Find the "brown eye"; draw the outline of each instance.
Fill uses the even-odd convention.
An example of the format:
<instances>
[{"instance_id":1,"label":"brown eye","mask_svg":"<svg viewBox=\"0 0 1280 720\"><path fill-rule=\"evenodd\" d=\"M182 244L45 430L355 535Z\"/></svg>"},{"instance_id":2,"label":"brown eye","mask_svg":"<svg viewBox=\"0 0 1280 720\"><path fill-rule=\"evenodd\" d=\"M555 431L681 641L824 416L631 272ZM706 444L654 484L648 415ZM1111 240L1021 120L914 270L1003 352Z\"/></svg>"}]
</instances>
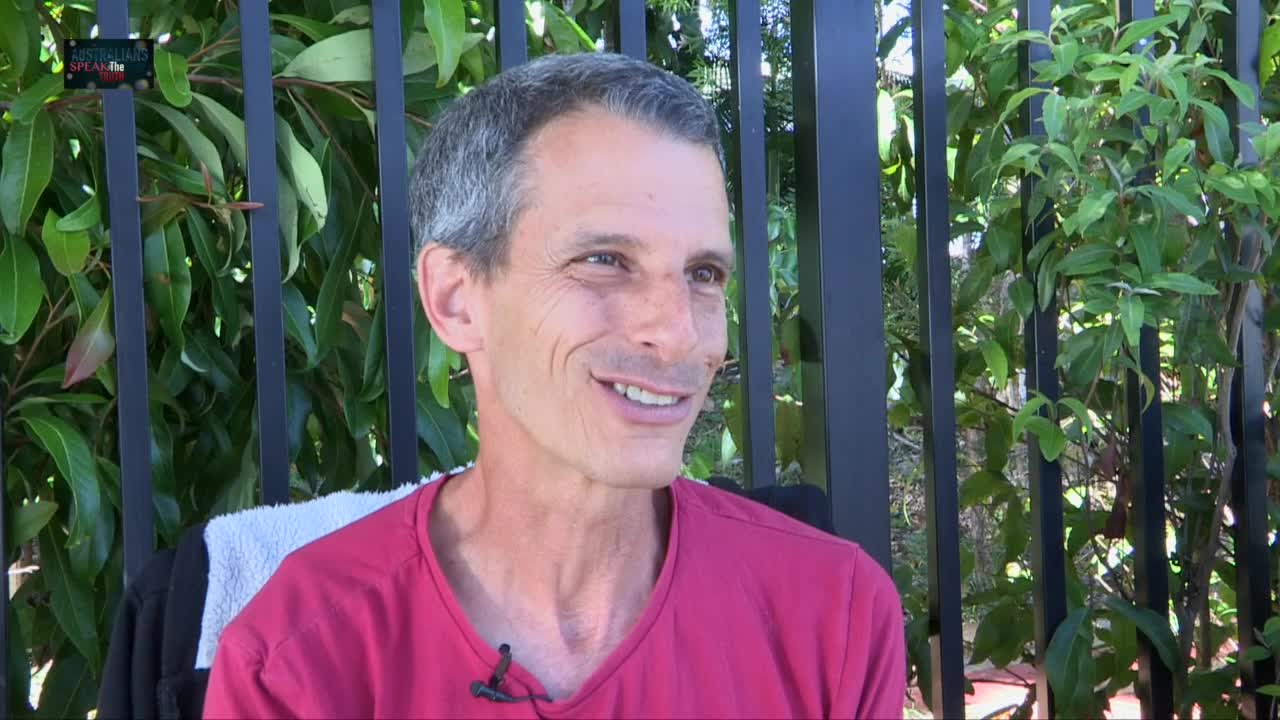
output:
<instances>
[{"instance_id":1,"label":"brown eye","mask_svg":"<svg viewBox=\"0 0 1280 720\"><path fill-rule=\"evenodd\" d=\"M694 278L700 282L711 284L718 283L721 278L721 272L717 269L711 266L701 266L694 270Z\"/></svg>"}]
</instances>

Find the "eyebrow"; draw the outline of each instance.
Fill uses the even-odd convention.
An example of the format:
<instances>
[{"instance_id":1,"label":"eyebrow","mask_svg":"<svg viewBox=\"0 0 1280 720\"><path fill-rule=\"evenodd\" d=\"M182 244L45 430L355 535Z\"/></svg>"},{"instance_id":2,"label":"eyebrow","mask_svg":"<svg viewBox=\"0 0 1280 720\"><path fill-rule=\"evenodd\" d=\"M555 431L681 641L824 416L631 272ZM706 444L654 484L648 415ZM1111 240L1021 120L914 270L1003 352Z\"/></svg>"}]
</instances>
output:
<instances>
[{"instance_id":1,"label":"eyebrow","mask_svg":"<svg viewBox=\"0 0 1280 720\"><path fill-rule=\"evenodd\" d=\"M623 233L580 231L574 236L564 250L569 254L575 256L588 251L606 248L621 248L637 252L642 251L648 246L647 242L634 235ZM711 263L720 265L726 273L733 274L736 264L736 259L733 253L725 253L715 250L701 250L693 255L692 261L696 263Z\"/></svg>"}]
</instances>

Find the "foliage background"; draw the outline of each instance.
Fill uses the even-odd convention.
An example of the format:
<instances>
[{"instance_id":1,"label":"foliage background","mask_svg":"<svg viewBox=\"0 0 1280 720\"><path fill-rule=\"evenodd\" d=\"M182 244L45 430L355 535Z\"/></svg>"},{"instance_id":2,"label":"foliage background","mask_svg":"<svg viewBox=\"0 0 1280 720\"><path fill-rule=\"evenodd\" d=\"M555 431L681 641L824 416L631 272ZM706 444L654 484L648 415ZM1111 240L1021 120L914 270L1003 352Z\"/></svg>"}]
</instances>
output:
<instances>
[{"instance_id":1,"label":"foliage background","mask_svg":"<svg viewBox=\"0 0 1280 720\"><path fill-rule=\"evenodd\" d=\"M1229 514L1220 503L1232 460L1223 410L1243 283L1255 280L1264 290L1269 400L1273 398L1280 318L1271 290L1280 268L1272 252L1280 209L1274 185L1280 136L1271 126L1248 128L1262 161L1241 168L1220 105L1235 88L1219 71L1227 8L1214 1L1162 0L1151 24L1120 28L1112 5L1091 0L1060 5L1050 37L1017 35L1010 1L950 6L946 24L958 419L968 660L975 666L1012 666L1032 657L1025 432L1036 433L1045 452L1064 461L1072 613L1051 647L1050 677L1069 711L1092 716L1135 678L1136 632L1146 632L1178 671L1178 702L1216 716L1234 714L1234 568ZM110 237L106 225L100 105L96 94L61 91L59 40L92 35L94 4L0 0L0 404L14 631L10 708L55 718L90 710L120 590L120 475L116 464ZM136 32L160 40L160 89L137 94L157 542L170 545L190 523L252 505L257 495L251 281L246 234L240 56L233 1L132 2ZM354 0L276 0L271 7L286 311L291 489L299 500L340 489L386 487L383 361L368 5ZM923 368L917 332L912 111L909 71L897 60L910 39L902 4L878 6L884 266L896 575L906 603L912 681L929 688L919 384ZM802 482L794 184L787 2L766 0L761 24L768 64L766 111L779 472L785 482ZM1160 330L1173 611L1164 619L1134 611L1122 377L1142 323ZM490 0L405 0L406 110L411 153L443 104L495 73ZM453 466L475 454L473 398L463 361L436 340L419 311L415 321L421 471ZM729 118L725 1L649 0L650 59L696 82ZM1059 294L1062 397L1050 420L1032 418L1022 385L1021 322L1036 301L1024 271ZM687 474L741 476L741 423L732 350L687 450ZM612 0L530 1L527 22L532 55L606 47ZM1046 104L1048 142L1020 138L1012 122L1020 102L1013 48L1017 40L1048 42L1054 60L1037 70L1057 88ZM1016 173L1040 172L1061 222L1024 268L1019 248ZM1274 0L1266 0L1259 106L1266 124L1276 116L1280 27ZM1269 476L1275 498L1277 421L1267 420ZM1144 109L1152 122L1139 137L1125 123ZM39 668L43 689L29 708L30 667ZM1242 257L1239 237L1257 238L1261 256ZM1149 33L1157 40L1143 55L1132 41ZM1280 647L1280 624L1272 624L1266 643Z\"/></svg>"}]
</instances>

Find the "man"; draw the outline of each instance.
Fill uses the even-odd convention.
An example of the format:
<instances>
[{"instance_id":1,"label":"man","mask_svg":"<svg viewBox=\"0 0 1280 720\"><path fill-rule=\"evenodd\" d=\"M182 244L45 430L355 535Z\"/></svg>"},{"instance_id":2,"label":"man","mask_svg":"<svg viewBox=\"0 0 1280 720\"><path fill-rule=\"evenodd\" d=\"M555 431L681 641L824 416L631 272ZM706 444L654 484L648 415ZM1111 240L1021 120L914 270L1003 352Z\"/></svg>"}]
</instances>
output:
<instances>
[{"instance_id":1,"label":"man","mask_svg":"<svg viewBox=\"0 0 1280 720\"><path fill-rule=\"evenodd\" d=\"M439 118L417 161L411 188L421 302L439 338L466 357L475 386L481 444L476 463L294 553L223 635L212 671L206 706L207 717L901 717L905 679L902 613L890 577L859 548L746 499L678 477L685 440L726 351L725 283L732 270L733 252L717 119L703 98L687 83L653 66L609 53L542 58L502 74L453 103Z\"/></svg>"}]
</instances>

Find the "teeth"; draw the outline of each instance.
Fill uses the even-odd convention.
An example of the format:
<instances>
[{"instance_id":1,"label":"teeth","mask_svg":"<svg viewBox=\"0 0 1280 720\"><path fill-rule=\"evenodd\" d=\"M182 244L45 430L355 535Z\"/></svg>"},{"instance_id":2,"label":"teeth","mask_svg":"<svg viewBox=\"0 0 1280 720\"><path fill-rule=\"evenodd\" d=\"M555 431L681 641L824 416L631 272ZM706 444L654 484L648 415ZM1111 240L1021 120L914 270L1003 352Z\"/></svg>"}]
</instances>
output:
<instances>
[{"instance_id":1,"label":"teeth","mask_svg":"<svg viewBox=\"0 0 1280 720\"><path fill-rule=\"evenodd\" d=\"M656 394L634 386L625 385L618 383L614 383L613 388L619 394L639 403L648 405L667 406L676 404L679 400L679 397Z\"/></svg>"}]
</instances>

